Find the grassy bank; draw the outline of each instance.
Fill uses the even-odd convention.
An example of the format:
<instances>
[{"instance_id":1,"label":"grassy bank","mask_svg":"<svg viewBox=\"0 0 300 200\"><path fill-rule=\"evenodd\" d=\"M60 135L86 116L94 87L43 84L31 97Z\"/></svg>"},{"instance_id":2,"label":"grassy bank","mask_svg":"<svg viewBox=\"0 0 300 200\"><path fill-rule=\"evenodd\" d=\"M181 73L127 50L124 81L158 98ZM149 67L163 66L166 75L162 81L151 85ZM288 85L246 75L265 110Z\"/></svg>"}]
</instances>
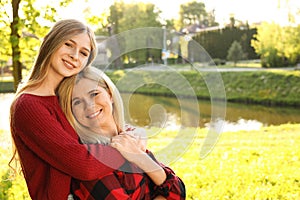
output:
<instances>
[{"instance_id":1,"label":"grassy bank","mask_svg":"<svg viewBox=\"0 0 300 200\"><path fill-rule=\"evenodd\" d=\"M297 147L300 142L300 125L295 125L287 124L278 126L264 127L256 131L224 132L221 136L213 151L205 158L201 160L199 157L200 148L208 130L202 129L196 129L197 133L193 143L182 156L170 165L174 170L182 179L185 183L187 191L187 199L190 200L206 199L204 200L227 199L235 200L248 199L253 199L262 200L271 199L294 200L300 199L300 148ZM7 169L6 164L9 158L8 154L9 149L0 145L1 159L1 172L0 196L2 200L9 199L29 199L23 180L19 177L16 181L7 181ZM149 139L148 146L154 153L163 148L172 141L177 132L164 130ZM184 148L178 148L181 144L176 143L166 150L166 156L182 152ZM181 133L188 134L196 130L187 128ZM0 132L1 138L9 138L6 132ZM158 130L153 128L146 131L151 135Z\"/></svg>"},{"instance_id":2,"label":"grassy bank","mask_svg":"<svg viewBox=\"0 0 300 200\"><path fill-rule=\"evenodd\" d=\"M6 81L6 80L4 81L0 81L0 93L9 93L14 92L14 86L12 81L10 80Z\"/></svg>"},{"instance_id":3,"label":"grassy bank","mask_svg":"<svg viewBox=\"0 0 300 200\"><path fill-rule=\"evenodd\" d=\"M211 89L214 93L214 89L224 87L227 101L232 102L252 103L270 105L300 106L300 71L282 71L278 70L274 71L231 72L220 72L217 74L213 72L183 71L178 71L176 67L174 67L175 71L137 71L131 72L120 70L107 73L117 85L120 90L124 92L131 92L136 90L136 92L154 95L175 96L173 95L186 96L191 96L191 91L186 84L190 84L193 91L198 99L211 99ZM11 81L3 80L0 83L0 92L13 92L13 84ZM212 97L217 98L218 92ZM137 88L131 88L136 86L140 86ZM210 81L210 85L206 84Z\"/></svg>"},{"instance_id":4,"label":"grassy bank","mask_svg":"<svg viewBox=\"0 0 300 200\"><path fill-rule=\"evenodd\" d=\"M178 96L190 96L191 92L185 83L189 83L196 95L200 99L211 99L211 91L216 93L214 98L218 98L219 93L214 92L217 91L224 86L227 101L232 102L253 103L271 105L300 106L300 71L262 71L240 72L219 72L219 75L214 72L204 72L200 73L197 71L177 71L173 72L159 71L153 71L149 72L141 71L137 71L128 73L123 71L118 71L108 74L118 86L121 91L127 91L132 92L132 86L141 86L135 92L158 95L174 96L175 93Z\"/></svg>"}]
</instances>

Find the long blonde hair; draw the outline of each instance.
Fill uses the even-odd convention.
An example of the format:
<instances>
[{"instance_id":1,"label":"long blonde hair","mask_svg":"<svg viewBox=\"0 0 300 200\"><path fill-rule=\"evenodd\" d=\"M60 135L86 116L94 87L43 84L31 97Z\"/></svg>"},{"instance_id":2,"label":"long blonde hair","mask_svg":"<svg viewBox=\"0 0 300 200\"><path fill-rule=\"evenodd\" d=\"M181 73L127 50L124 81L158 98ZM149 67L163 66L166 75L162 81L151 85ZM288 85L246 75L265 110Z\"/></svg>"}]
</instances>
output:
<instances>
[{"instance_id":1,"label":"long blonde hair","mask_svg":"<svg viewBox=\"0 0 300 200\"><path fill-rule=\"evenodd\" d=\"M50 61L54 52L63 45L63 43L78 34L85 33L89 35L91 46L91 52L88 59L86 66L93 62L97 54L97 47L94 33L91 28L79 21L74 19L66 19L57 22L45 37L41 45L36 59L29 76L27 80L22 83L20 83L17 90L10 109L10 128L13 135L13 129L14 125L12 120L14 116L14 106L17 99L25 90L29 88L33 88L40 85L44 81L48 74L49 66ZM11 167L12 161L17 160L17 152L13 144L13 155L9 164Z\"/></svg>"},{"instance_id":2,"label":"long blonde hair","mask_svg":"<svg viewBox=\"0 0 300 200\"><path fill-rule=\"evenodd\" d=\"M92 131L86 127L81 125L75 118L72 112L72 92L75 84L77 84L81 79L85 78L94 81L101 87L105 89L112 96L113 104L113 117L117 126L118 132L123 131L125 125L123 104L121 96L118 90L115 85L107 75L102 71L92 66L89 66L84 69L75 77L70 77L63 80L58 88L57 92L62 109L71 125L73 126L80 138L82 143L93 143L110 144L110 138L104 136L98 133Z\"/></svg>"},{"instance_id":3,"label":"long blonde hair","mask_svg":"<svg viewBox=\"0 0 300 200\"><path fill-rule=\"evenodd\" d=\"M97 47L94 32L87 26L81 22L77 20L73 19L65 19L67 20L62 20L56 23L45 37L42 43L36 60L34 64L31 72L27 81L19 86L17 91L16 96L21 93L28 88L31 88L39 85L47 76L50 61L53 54L63 43L71 38L76 35L83 33L87 33L90 39L91 43L91 52L89 56L88 61L86 65L87 66L95 59L97 52Z\"/></svg>"}]
</instances>

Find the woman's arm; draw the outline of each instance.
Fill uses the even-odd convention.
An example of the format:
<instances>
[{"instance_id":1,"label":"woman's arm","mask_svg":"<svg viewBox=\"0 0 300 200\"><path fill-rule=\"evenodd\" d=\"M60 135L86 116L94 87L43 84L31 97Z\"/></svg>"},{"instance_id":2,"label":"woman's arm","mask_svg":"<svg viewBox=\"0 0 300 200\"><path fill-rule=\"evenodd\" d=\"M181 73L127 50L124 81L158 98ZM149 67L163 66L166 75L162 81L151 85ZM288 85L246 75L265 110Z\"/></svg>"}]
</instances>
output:
<instances>
[{"instance_id":1,"label":"woman's arm","mask_svg":"<svg viewBox=\"0 0 300 200\"><path fill-rule=\"evenodd\" d=\"M163 197L167 199L178 200L184 200L186 197L186 191L184 183L174 172L172 169L159 162L154 156L151 151L147 150L147 154L156 162L163 168L167 176L167 177L164 183L158 186L157 185L153 185L153 196L154 200L157 196L158 199Z\"/></svg>"},{"instance_id":2,"label":"woman's arm","mask_svg":"<svg viewBox=\"0 0 300 200\"><path fill-rule=\"evenodd\" d=\"M61 111L58 102L56 106L52 105L45 105L33 99L19 99L15 106L14 114L12 118L12 134L15 140L18 151L21 157L23 156L22 162L27 162L28 167L32 165L32 158L40 159L57 169L58 169L71 176L81 180L92 180L105 175L120 167L125 161L121 154L113 148L109 146L97 145L83 145L79 143L77 134L68 122Z\"/></svg>"},{"instance_id":3,"label":"woman's arm","mask_svg":"<svg viewBox=\"0 0 300 200\"><path fill-rule=\"evenodd\" d=\"M166 179L166 174L162 167L157 163L150 157L149 157L147 153L140 148L139 142L134 136L127 134L121 134L112 138L111 146L115 148L130 162L135 164L136 165L145 172L147 173L147 174L156 185L161 185Z\"/></svg>"},{"instance_id":4,"label":"woman's arm","mask_svg":"<svg viewBox=\"0 0 300 200\"><path fill-rule=\"evenodd\" d=\"M153 193L153 197L159 198L174 199L185 199L186 194L185 191L185 186L182 180L174 173L172 169L168 167L157 161L153 154L148 150L146 152L142 151L138 145L137 139L130 135L124 134L120 134L112 139L111 145L117 149L127 160L135 164L140 168L146 172L151 179L155 185L151 186Z\"/></svg>"}]
</instances>

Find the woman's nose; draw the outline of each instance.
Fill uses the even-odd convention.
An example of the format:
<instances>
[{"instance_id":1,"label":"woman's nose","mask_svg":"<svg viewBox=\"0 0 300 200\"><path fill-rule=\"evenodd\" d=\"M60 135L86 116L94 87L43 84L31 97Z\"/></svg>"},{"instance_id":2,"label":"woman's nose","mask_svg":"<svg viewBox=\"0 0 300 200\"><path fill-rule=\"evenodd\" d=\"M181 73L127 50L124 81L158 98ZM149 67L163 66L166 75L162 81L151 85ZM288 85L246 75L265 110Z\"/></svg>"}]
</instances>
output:
<instances>
[{"instance_id":1,"label":"woman's nose","mask_svg":"<svg viewBox=\"0 0 300 200\"><path fill-rule=\"evenodd\" d=\"M93 109L95 106L94 101L86 101L86 109L89 110Z\"/></svg>"},{"instance_id":2,"label":"woman's nose","mask_svg":"<svg viewBox=\"0 0 300 200\"><path fill-rule=\"evenodd\" d=\"M77 60L78 58L79 52L77 50L73 50L69 55L72 60Z\"/></svg>"}]
</instances>

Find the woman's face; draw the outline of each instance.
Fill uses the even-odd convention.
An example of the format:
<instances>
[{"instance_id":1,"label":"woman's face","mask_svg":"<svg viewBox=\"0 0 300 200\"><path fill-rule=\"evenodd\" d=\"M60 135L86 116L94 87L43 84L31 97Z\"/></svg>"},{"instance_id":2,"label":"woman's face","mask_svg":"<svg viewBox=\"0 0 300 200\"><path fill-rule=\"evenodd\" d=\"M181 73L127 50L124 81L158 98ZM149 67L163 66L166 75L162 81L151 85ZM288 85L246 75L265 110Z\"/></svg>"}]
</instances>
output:
<instances>
[{"instance_id":1,"label":"woman's face","mask_svg":"<svg viewBox=\"0 0 300 200\"><path fill-rule=\"evenodd\" d=\"M50 63L50 74L51 72L62 77L68 77L73 75L79 73L84 66L85 66L88 61L89 56L91 51L91 44L90 39L87 33L83 33L76 35L71 38L63 43L54 53L51 58Z\"/></svg>"},{"instance_id":2,"label":"woman's face","mask_svg":"<svg viewBox=\"0 0 300 200\"><path fill-rule=\"evenodd\" d=\"M114 123L113 114L112 116L113 109L112 104L113 102L111 96L107 91L107 90L99 86L96 81L93 81L89 79L83 78L74 86L72 97L72 110L73 114L78 122L84 126L88 127L92 130L95 131L99 130L99 127L103 127L109 123Z\"/></svg>"}]
</instances>

